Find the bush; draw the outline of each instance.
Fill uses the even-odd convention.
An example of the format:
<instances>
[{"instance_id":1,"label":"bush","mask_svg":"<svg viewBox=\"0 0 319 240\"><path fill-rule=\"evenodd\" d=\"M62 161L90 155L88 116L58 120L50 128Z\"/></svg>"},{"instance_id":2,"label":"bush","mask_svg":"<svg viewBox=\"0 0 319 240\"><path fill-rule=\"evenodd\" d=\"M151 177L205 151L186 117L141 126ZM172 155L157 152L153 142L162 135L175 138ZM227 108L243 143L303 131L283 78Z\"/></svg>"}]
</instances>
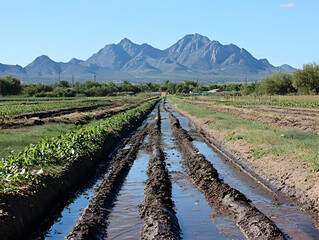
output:
<instances>
[{"instance_id":1,"label":"bush","mask_svg":"<svg viewBox=\"0 0 319 240\"><path fill-rule=\"evenodd\" d=\"M294 74L294 79L293 83L294 85L298 90L299 91L303 93L316 92L314 93L319 94L319 65L315 63L311 64L307 64L303 65L303 69L302 70L298 69Z\"/></svg>"}]
</instances>

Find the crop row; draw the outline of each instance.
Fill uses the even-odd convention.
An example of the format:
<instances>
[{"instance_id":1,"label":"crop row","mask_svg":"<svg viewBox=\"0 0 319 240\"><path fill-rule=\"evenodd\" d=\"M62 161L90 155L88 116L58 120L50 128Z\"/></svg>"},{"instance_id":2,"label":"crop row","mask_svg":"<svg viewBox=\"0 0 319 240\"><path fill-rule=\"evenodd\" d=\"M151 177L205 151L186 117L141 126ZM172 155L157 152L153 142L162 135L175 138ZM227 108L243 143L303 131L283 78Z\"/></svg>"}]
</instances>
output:
<instances>
[{"instance_id":1,"label":"crop row","mask_svg":"<svg viewBox=\"0 0 319 240\"><path fill-rule=\"evenodd\" d=\"M319 101L310 101L306 102L298 101L290 101L276 102L278 101L270 102L245 102L239 101L241 102L225 102L222 104L229 105L241 106L248 105L265 105L278 106L297 107L319 107Z\"/></svg>"},{"instance_id":2,"label":"crop row","mask_svg":"<svg viewBox=\"0 0 319 240\"><path fill-rule=\"evenodd\" d=\"M97 106L110 105L113 103L109 102L65 102L61 103L45 103L41 104L23 105L4 105L0 106L0 116L4 116L18 114L32 112L49 110L63 108L71 107L90 106Z\"/></svg>"},{"instance_id":3,"label":"crop row","mask_svg":"<svg viewBox=\"0 0 319 240\"><path fill-rule=\"evenodd\" d=\"M76 132L71 132L65 135L50 139L48 138L42 140L36 144L32 144L23 151L16 155L12 155L0 161L0 193L13 191L17 191L19 184L29 182L39 182L40 176L51 175L57 174L55 171L60 168L64 168L70 163L74 161L81 156L93 156L97 151L101 149L106 139L112 139L114 132L118 132L126 121L128 123L135 121L137 115L141 114L149 110L154 104L156 100L151 100L135 108L122 113L117 114L113 116L95 124L91 125Z\"/></svg>"},{"instance_id":4,"label":"crop row","mask_svg":"<svg viewBox=\"0 0 319 240\"><path fill-rule=\"evenodd\" d=\"M31 102L38 102L57 101L69 101L82 100L86 100L105 99L110 99L106 97L66 97L24 97L22 98L0 98L0 103L12 103Z\"/></svg>"}]
</instances>

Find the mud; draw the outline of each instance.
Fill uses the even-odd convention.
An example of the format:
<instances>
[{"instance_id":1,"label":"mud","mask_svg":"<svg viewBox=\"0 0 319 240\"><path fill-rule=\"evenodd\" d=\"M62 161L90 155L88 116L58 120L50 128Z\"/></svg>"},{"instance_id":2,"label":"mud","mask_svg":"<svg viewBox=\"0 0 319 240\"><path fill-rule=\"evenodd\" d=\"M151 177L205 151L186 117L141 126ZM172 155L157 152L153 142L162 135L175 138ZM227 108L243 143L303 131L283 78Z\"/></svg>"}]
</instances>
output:
<instances>
[{"instance_id":1,"label":"mud","mask_svg":"<svg viewBox=\"0 0 319 240\"><path fill-rule=\"evenodd\" d=\"M318 172L314 171L310 163L304 162L297 159L292 155L279 157L274 156L257 159L253 157L254 148L248 143L246 143L227 141L225 133L209 127L211 123L210 119L200 119L192 116L185 112L182 112L195 123L196 127L202 134L206 136L210 143L216 146L224 153L234 159L244 168L265 182L271 183L274 187L274 191L288 195L293 201L297 201L302 210L309 212L313 212L316 216L315 226L319 229L319 181L318 183L319 176ZM317 114L315 109L293 108L297 115L299 111L309 115L316 115ZM259 106L262 108L270 109L274 106ZM317 128L319 124L314 124L312 128ZM311 173L312 178L308 178L310 173ZM243 113L239 116L244 118ZM287 128L291 129L288 124ZM277 107L280 108L287 108L285 107ZM238 111L243 110L238 108Z\"/></svg>"},{"instance_id":2,"label":"mud","mask_svg":"<svg viewBox=\"0 0 319 240\"><path fill-rule=\"evenodd\" d=\"M162 140L162 146L165 153L167 166L172 184L172 199L174 202L177 215L181 229L181 234L183 239L212 239L212 235L214 239L245 239L245 238L236 225L232 218L218 213L209 205L204 196L198 189L196 185L192 183L188 176L186 167L182 163L184 160L177 147L175 139L172 135L169 116L167 112L161 110L162 120L161 124ZM191 130L192 126L187 118L179 116L180 124L186 129Z\"/></svg>"},{"instance_id":3,"label":"mud","mask_svg":"<svg viewBox=\"0 0 319 240\"><path fill-rule=\"evenodd\" d=\"M144 202L141 208L141 216L144 220L144 224L141 235L141 239L181 239L180 234L180 229L174 208L174 204L172 200L172 184L169 178L165 163L164 155L162 150L160 147L161 134L160 125L160 119L159 108L158 113L155 119L154 125L151 129L150 136L150 140L152 148L152 156L149 161L147 173L148 177L146 184Z\"/></svg>"},{"instance_id":4,"label":"mud","mask_svg":"<svg viewBox=\"0 0 319 240\"><path fill-rule=\"evenodd\" d=\"M102 182L95 197L82 214L76 225L67 237L67 239L102 239L105 235L106 222L111 208L119 190L123 183L137 155L139 147L140 147L147 133L146 127L142 130L135 133L131 138L127 139L125 145L130 145L130 149L122 148L112 161L112 170Z\"/></svg>"},{"instance_id":5,"label":"mud","mask_svg":"<svg viewBox=\"0 0 319 240\"><path fill-rule=\"evenodd\" d=\"M252 239L286 239L286 237L276 225L271 220L258 210L246 196L231 187L220 179L217 171L193 145L187 132L181 128L178 120L170 113L172 130L174 135L177 140L180 150L184 156L185 160L185 164L187 167L191 178L205 196L208 202L216 207L220 212L227 213L234 216L237 225L247 238Z\"/></svg>"},{"instance_id":6,"label":"mud","mask_svg":"<svg viewBox=\"0 0 319 240\"><path fill-rule=\"evenodd\" d=\"M131 123L125 123L118 132L106 140L101 150L88 157L79 157L79 159L68 165L64 166L64 170L62 174L58 176L47 176L43 181L44 185L27 185L18 193L0 195L0 204L1 208L0 215L0 225L1 239L20 239L32 234L38 228L40 223L44 221L48 215L86 182L95 172L99 163L115 148L118 143L138 126L142 123L143 119L153 110L149 108L149 112L139 116Z\"/></svg>"}]
</instances>

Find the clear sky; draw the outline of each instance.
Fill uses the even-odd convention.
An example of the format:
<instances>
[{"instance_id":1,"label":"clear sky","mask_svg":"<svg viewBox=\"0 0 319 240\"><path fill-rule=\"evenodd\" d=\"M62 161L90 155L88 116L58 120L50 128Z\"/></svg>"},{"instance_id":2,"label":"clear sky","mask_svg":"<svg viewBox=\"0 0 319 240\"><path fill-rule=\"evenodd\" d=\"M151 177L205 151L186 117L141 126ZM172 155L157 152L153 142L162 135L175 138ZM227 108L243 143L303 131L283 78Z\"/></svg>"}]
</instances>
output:
<instances>
[{"instance_id":1,"label":"clear sky","mask_svg":"<svg viewBox=\"0 0 319 240\"><path fill-rule=\"evenodd\" d=\"M164 49L170 46L187 34L198 33L225 45L232 43L247 50L256 58L267 58L271 64L278 66L286 63L300 69L304 63L319 62L319 0L313 0L150 0L16 0L0 0L0 63L26 65L42 54L47 55L55 61L62 62L69 61L73 57L84 60L99 50L107 44L120 42L125 37L138 44L147 43L159 49Z\"/></svg>"}]
</instances>

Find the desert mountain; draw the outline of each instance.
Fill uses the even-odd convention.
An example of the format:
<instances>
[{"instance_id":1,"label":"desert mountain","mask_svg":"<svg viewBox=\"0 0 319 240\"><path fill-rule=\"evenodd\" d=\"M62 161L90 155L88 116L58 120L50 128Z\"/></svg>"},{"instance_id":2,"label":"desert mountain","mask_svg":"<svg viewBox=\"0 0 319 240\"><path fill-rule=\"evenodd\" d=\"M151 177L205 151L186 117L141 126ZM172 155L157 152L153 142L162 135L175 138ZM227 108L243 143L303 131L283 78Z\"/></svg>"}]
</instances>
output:
<instances>
[{"instance_id":1,"label":"desert mountain","mask_svg":"<svg viewBox=\"0 0 319 240\"><path fill-rule=\"evenodd\" d=\"M233 44L223 45L217 41L212 41L208 38L199 34L191 34L184 37L170 47L164 50L157 49L145 43L140 45L134 43L126 38L121 41L117 44L109 44L90 57L85 61L73 58L68 62L64 63L60 62L56 62L44 55L37 58L25 67L0 64L0 75L12 74L21 78L26 81L33 79L33 81L52 81L57 79L59 74L63 79L67 79L74 75L77 80L83 80L92 79L92 75L96 75L98 80L111 80L115 81L124 80L140 81L161 80L165 80L192 79L198 76L202 79L211 80L239 80L247 77L253 80L257 80L275 71L286 71L291 72L296 70L288 65L283 65L279 67L275 67L269 63L266 59L255 59L248 51Z\"/></svg>"}]
</instances>

